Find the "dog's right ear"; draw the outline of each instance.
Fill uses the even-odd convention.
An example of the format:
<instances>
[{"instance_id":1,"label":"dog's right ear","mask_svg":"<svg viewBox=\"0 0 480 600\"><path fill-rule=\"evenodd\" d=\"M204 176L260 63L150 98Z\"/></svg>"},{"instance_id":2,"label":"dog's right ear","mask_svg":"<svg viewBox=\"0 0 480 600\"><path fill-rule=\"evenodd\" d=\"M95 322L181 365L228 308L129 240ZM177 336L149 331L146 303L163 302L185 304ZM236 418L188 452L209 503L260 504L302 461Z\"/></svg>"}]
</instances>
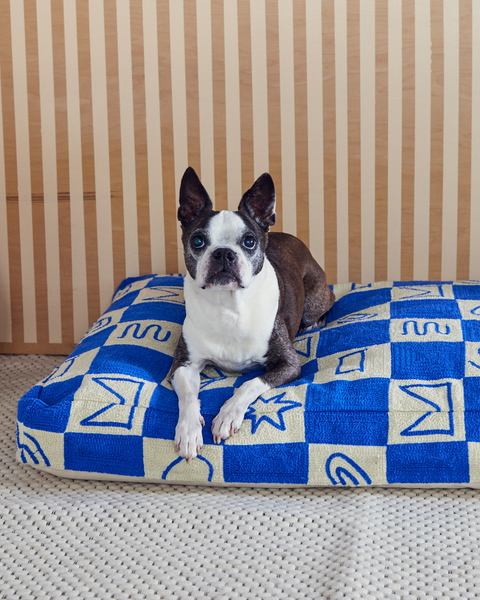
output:
<instances>
[{"instance_id":1,"label":"dog's right ear","mask_svg":"<svg viewBox=\"0 0 480 600\"><path fill-rule=\"evenodd\" d=\"M208 194L195 171L192 167L188 167L185 172L182 178L179 198L180 202L180 206L178 210L178 219L184 227L188 225L200 215L205 210L214 208Z\"/></svg>"}]
</instances>

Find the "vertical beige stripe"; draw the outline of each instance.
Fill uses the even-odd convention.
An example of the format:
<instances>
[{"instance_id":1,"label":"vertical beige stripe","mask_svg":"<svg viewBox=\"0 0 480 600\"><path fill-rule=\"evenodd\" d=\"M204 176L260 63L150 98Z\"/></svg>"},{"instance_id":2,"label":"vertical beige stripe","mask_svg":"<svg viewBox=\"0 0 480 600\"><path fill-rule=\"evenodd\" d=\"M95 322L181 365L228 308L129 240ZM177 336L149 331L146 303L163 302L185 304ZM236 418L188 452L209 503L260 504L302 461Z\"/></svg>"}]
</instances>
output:
<instances>
[{"instance_id":1,"label":"vertical beige stripe","mask_svg":"<svg viewBox=\"0 0 480 600\"><path fill-rule=\"evenodd\" d=\"M92 108L91 65L88 2L77 2L76 6L77 18L77 33L79 64L79 88L81 92L80 115L82 131L82 159L84 202L85 232L88 304L89 323L93 323L100 313L99 278L98 273L98 242L96 214L93 130ZM57 127L57 155L64 153L68 155L64 148L63 125L64 120L60 118ZM57 175L62 170L66 170L68 175L68 168L63 167L61 159L57 157ZM62 184L59 179L58 188L62 192L68 189L68 184ZM64 81L62 87L56 93L60 98L63 93ZM57 118L66 116L57 111ZM54 59L58 52L56 45ZM63 193L59 198L64 198Z\"/></svg>"},{"instance_id":2,"label":"vertical beige stripe","mask_svg":"<svg viewBox=\"0 0 480 600\"><path fill-rule=\"evenodd\" d=\"M265 0L250 0L251 40L252 66L252 94L253 116L253 143L254 173L255 179L269 170L268 133L268 97L267 74L267 54L266 11Z\"/></svg>"},{"instance_id":3,"label":"vertical beige stripe","mask_svg":"<svg viewBox=\"0 0 480 600\"><path fill-rule=\"evenodd\" d=\"M414 279L428 279L429 256L430 190L430 183L431 103L431 41L430 18L430 0L416 0L415 5L415 172L414 195Z\"/></svg>"},{"instance_id":4,"label":"vertical beige stripe","mask_svg":"<svg viewBox=\"0 0 480 600\"><path fill-rule=\"evenodd\" d=\"M66 107L67 90L66 85L66 70L64 12L63 0L52 0L52 25L55 92L56 98L62 98L61 110L56 104L56 118L57 176L59 195L58 209L59 215L60 271L60 285L62 320L62 339L64 343L74 348L73 313L72 256L69 181L68 122L68 115Z\"/></svg>"},{"instance_id":5,"label":"vertical beige stripe","mask_svg":"<svg viewBox=\"0 0 480 600\"><path fill-rule=\"evenodd\" d=\"M444 46L443 23L443 0L431 0L430 4L431 26L431 108L430 173L430 201L429 214L430 218L429 229L429 260L428 277L432 280L441 280L442 256L442 218L444 139Z\"/></svg>"},{"instance_id":6,"label":"vertical beige stripe","mask_svg":"<svg viewBox=\"0 0 480 600\"><path fill-rule=\"evenodd\" d=\"M186 93L185 48L184 14L183 7L183 2L176 0L169 0L170 28L172 104L173 130L174 154L175 184L177 195L183 173L188 166L187 110ZM181 240L181 234L179 222L177 220L177 251L178 271L185 272L183 251Z\"/></svg>"},{"instance_id":7,"label":"vertical beige stripe","mask_svg":"<svg viewBox=\"0 0 480 600\"><path fill-rule=\"evenodd\" d=\"M269 171L275 184L276 194L276 223L273 230L283 231L283 213L282 168L282 147L280 96L279 49L279 18L278 14L279 8L277 0L266 0L267 56L268 107Z\"/></svg>"},{"instance_id":8,"label":"vertical beige stripe","mask_svg":"<svg viewBox=\"0 0 480 600\"><path fill-rule=\"evenodd\" d=\"M237 0L224 0L224 32L225 54L225 76L226 138L227 182L228 210L236 210L242 194L241 133L240 104L239 57L238 21Z\"/></svg>"},{"instance_id":9,"label":"vertical beige stripe","mask_svg":"<svg viewBox=\"0 0 480 600\"><path fill-rule=\"evenodd\" d=\"M24 342L35 343L37 338L35 279L33 243L33 226L31 196L30 154L27 77L26 72L26 56L25 33L24 3L16 0L10 0L10 7L12 38L13 91L14 95L16 147L17 154L18 189L19 207L22 291Z\"/></svg>"},{"instance_id":10,"label":"vertical beige stripe","mask_svg":"<svg viewBox=\"0 0 480 600\"><path fill-rule=\"evenodd\" d=\"M171 62L169 6L168 2L157 3L157 31L159 66L159 80L160 100L162 163L163 194L165 231L165 261L167 273L178 271L177 233L177 215L178 191L175 184L175 173L173 144L172 91Z\"/></svg>"},{"instance_id":11,"label":"vertical beige stripe","mask_svg":"<svg viewBox=\"0 0 480 600\"><path fill-rule=\"evenodd\" d=\"M226 118L225 95L225 54L224 31L224 19L223 0L211 0L212 6L212 76L214 113L213 117L214 139L215 183L215 197L211 197L215 210L224 210L228 208L226 152Z\"/></svg>"},{"instance_id":12,"label":"vertical beige stripe","mask_svg":"<svg viewBox=\"0 0 480 600\"><path fill-rule=\"evenodd\" d=\"M134 153L136 180L136 205L138 228L137 236L138 242L139 274L152 273L151 252L151 238L149 208L147 135L146 114L146 100L143 29L142 0L130 0L132 63L132 83L134 130Z\"/></svg>"},{"instance_id":13,"label":"vertical beige stripe","mask_svg":"<svg viewBox=\"0 0 480 600\"><path fill-rule=\"evenodd\" d=\"M388 235L388 253L387 276L388 280L399 280L401 276L401 243L402 203L402 0L390 0L388 4Z\"/></svg>"},{"instance_id":14,"label":"vertical beige stripe","mask_svg":"<svg viewBox=\"0 0 480 600\"><path fill-rule=\"evenodd\" d=\"M310 230L309 215L308 159L308 103L307 80L306 49L306 11L305 0L299 0L293 3L293 16L294 74L294 112L295 120L294 124L295 140L295 190L296 234L308 247Z\"/></svg>"},{"instance_id":15,"label":"vertical beige stripe","mask_svg":"<svg viewBox=\"0 0 480 600\"><path fill-rule=\"evenodd\" d=\"M95 179L95 192L97 211L97 225L100 301L100 308L102 312L107 308L111 300L114 284L111 195L109 144L106 63L105 36L104 4L103 0L89 0L90 45L92 82L92 106L94 149Z\"/></svg>"},{"instance_id":16,"label":"vertical beige stripe","mask_svg":"<svg viewBox=\"0 0 480 600\"><path fill-rule=\"evenodd\" d=\"M165 229L163 209L163 189L161 135L158 48L157 23L157 7L155 1L142 1L143 19L145 90L148 176L151 259L153 273L166 273L165 252Z\"/></svg>"},{"instance_id":17,"label":"vertical beige stripe","mask_svg":"<svg viewBox=\"0 0 480 600\"><path fill-rule=\"evenodd\" d=\"M459 42L459 65L460 69L459 80L459 157L458 188L458 237L457 270L456 279L465 280L469 278L470 220L471 201L470 196L471 188L471 139L472 125L471 121L472 107L471 101L472 85L472 0L460 0L459 27L460 31Z\"/></svg>"},{"instance_id":18,"label":"vertical beige stripe","mask_svg":"<svg viewBox=\"0 0 480 600\"><path fill-rule=\"evenodd\" d=\"M88 328L88 308L86 278L86 263L83 194L82 161L80 110L78 56L76 6L75 0L64 0L64 16L67 96L68 133L71 222L72 264L73 300L74 340L77 343Z\"/></svg>"},{"instance_id":19,"label":"vertical beige stripe","mask_svg":"<svg viewBox=\"0 0 480 600\"><path fill-rule=\"evenodd\" d=\"M362 248L361 235L361 136L360 77L360 56L359 52L360 42L360 3L347 3L347 77L348 111L348 230L349 245L348 252L349 273L348 280L354 282L362 282L361 263Z\"/></svg>"},{"instance_id":20,"label":"vertical beige stripe","mask_svg":"<svg viewBox=\"0 0 480 600\"><path fill-rule=\"evenodd\" d=\"M186 91L187 129L188 164L199 170L200 170L200 128L199 105L198 78L198 52L197 33L196 10L196 0L184 0L184 25L185 47L185 69Z\"/></svg>"},{"instance_id":21,"label":"vertical beige stripe","mask_svg":"<svg viewBox=\"0 0 480 600\"><path fill-rule=\"evenodd\" d=\"M363 283L373 282L375 278L375 66L375 0L363 0L360 4L360 113L361 155L361 278Z\"/></svg>"},{"instance_id":22,"label":"vertical beige stripe","mask_svg":"<svg viewBox=\"0 0 480 600\"><path fill-rule=\"evenodd\" d=\"M401 188L402 196L401 243L401 280L409 280L413 279L413 236L414 226L413 222L414 206L414 181L415 159L415 25L415 0L403 0L402 5L402 72L403 78L402 101L402 184Z\"/></svg>"},{"instance_id":23,"label":"vertical beige stripe","mask_svg":"<svg viewBox=\"0 0 480 600\"><path fill-rule=\"evenodd\" d=\"M335 67L334 0L326 0L322 5L322 47L323 69L323 130L324 134L323 163L324 185L325 255L324 266L329 283L337 283L337 192L336 183L337 179L336 148L336 102Z\"/></svg>"},{"instance_id":24,"label":"vertical beige stripe","mask_svg":"<svg viewBox=\"0 0 480 600\"><path fill-rule=\"evenodd\" d=\"M130 0L116 0L119 84L122 170L123 201L124 211L125 259L127 276L137 276L139 272L138 226L137 209L136 169L135 160L135 137L134 128L132 67L130 11Z\"/></svg>"},{"instance_id":25,"label":"vertical beige stripe","mask_svg":"<svg viewBox=\"0 0 480 600\"><path fill-rule=\"evenodd\" d=\"M478 226L480 222L480 105L480 4L476 0L472 2L472 104L471 177L471 203L470 226L470 278L480 280L480 236L478 230Z\"/></svg>"},{"instance_id":26,"label":"vertical beige stripe","mask_svg":"<svg viewBox=\"0 0 480 600\"><path fill-rule=\"evenodd\" d=\"M278 7L279 35L280 99L281 133L282 196L283 200L282 212L283 220L283 231L296 236L297 230L296 204L295 139L295 92L294 69L293 20L293 7L292 0L280 0Z\"/></svg>"},{"instance_id":27,"label":"vertical beige stripe","mask_svg":"<svg viewBox=\"0 0 480 600\"><path fill-rule=\"evenodd\" d=\"M11 311L9 259L6 192L4 144L2 89L0 85L0 309L2 316L0 320L0 342L12 342L12 318Z\"/></svg>"},{"instance_id":28,"label":"vertical beige stripe","mask_svg":"<svg viewBox=\"0 0 480 600\"><path fill-rule=\"evenodd\" d=\"M109 178L108 183L111 194L110 201L110 208L112 228L113 281L115 286L126 277L124 215L122 171L120 107L119 86L117 18L116 0L104 0L104 29L103 38L105 45L106 87L106 106L108 117Z\"/></svg>"},{"instance_id":29,"label":"vertical beige stripe","mask_svg":"<svg viewBox=\"0 0 480 600\"><path fill-rule=\"evenodd\" d=\"M376 65L375 82L375 244L375 272L374 277L376 281L387 281L388 252L388 114L388 4L380 0L375 0L375 61ZM401 58L401 46L399 54Z\"/></svg>"},{"instance_id":30,"label":"vertical beige stripe","mask_svg":"<svg viewBox=\"0 0 480 600\"><path fill-rule=\"evenodd\" d=\"M212 40L211 5L211 0L196 0L197 20L197 45L198 67L199 111L200 143L200 159L202 182L212 199L215 197L215 172L214 149L214 118L213 87Z\"/></svg>"},{"instance_id":31,"label":"vertical beige stripe","mask_svg":"<svg viewBox=\"0 0 480 600\"><path fill-rule=\"evenodd\" d=\"M36 344L48 344L48 308L47 285L45 224L44 204L34 200L43 198L42 152L40 120L41 121L39 97L40 96L39 77L37 22L36 6L34 2L25 13L25 26L26 42L29 136L30 168L31 183L34 260L35 282L35 293L37 336Z\"/></svg>"},{"instance_id":32,"label":"vertical beige stripe","mask_svg":"<svg viewBox=\"0 0 480 600\"><path fill-rule=\"evenodd\" d=\"M348 189L348 98L347 75L347 9L346 0L336 0L334 5L335 33L335 72L336 124L336 174L337 206L336 210L337 216L337 282L341 283L349 281L349 227L348 210L349 206Z\"/></svg>"},{"instance_id":33,"label":"vertical beige stripe","mask_svg":"<svg viewBox=\"0 0 480 600\"><path fill-rule=\"evenodd\" d=\"M441 275L442 279L451 280L456 280L457 252L458 196L459 136L459 9L458 0L449 0L443 2L444 14L444 75L445 79L444 92L444 133L443 186L442 255L442 264Z\"/></svg>"},{"instance_id":34,"label":"vertical beige stripe","mask_svg":"<svg viewBox=\"0 0 480 600\"><path fill-rule=\"evenodd\" d=\"M362 259L361 224L361 149L360 124L360 3L347 4L347 78L348 100L348 244L348 280L358 282L362 281L361 263Z\"/></svg>"},{"instance_id":35,"label":"vertical beige stripe","mask_svg":"<svg viewBox=\"0 0 480 600\"><path fill-rule=\"evenodd\" d=\"M61 318L59 241L57 189L55 106L53 67L51 8L51 0L37 0L37 20L41 122L45 225L48 306L49 343L62 343Z\"/></svg>"},{"instance_id":36,"label":"vertical beige stripe","mask_svg":"<svg viewBox=\"0 0 480 600\"><path fill-rule=\"evenodd\" d=\"M254 180L253 124L252 87L252 61L250 15L250 0L237 0L238 36L239 43L238 50L239 54L240 112L241 158L241 183L242 193L246 190L250 188ZM238 205L238 198L235 204Z\"/></svg>"},{"instance_id":37,"label":"vertical beige stripe","mask_svg":"<svg viewBox=\"0 0 480 600\"><path fill-rule=\"evenodd\" d=\"M307 98L308 124L308 176L309 198L309 246L313 256L323 266L325 259L324 202L324 177L323 162L324 158L323 129L323 83L322 22L322 4L316 0L306 0L306 7Z\"/></svg>"}]
</instances>

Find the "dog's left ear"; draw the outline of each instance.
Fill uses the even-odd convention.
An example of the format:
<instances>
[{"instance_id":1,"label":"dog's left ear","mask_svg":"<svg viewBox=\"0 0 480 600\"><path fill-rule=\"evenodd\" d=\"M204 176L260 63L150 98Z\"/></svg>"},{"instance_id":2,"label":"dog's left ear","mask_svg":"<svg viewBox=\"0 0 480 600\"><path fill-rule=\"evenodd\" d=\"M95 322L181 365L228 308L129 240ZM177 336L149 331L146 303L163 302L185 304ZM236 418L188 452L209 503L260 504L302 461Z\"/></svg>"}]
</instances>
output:
<instances>
[{"instance_id":1,"label":"dog's left ear","mask_svg":"<svg viewBox=\"0 0 480 600\"><path fill-rule=\"evenodd\" d=\"M238 207L238 211L248 215L255 220L262 229L267 232L270 226L274 225L276 221L275 206L275 190L272 178L269 173L265 173L258 178L250 189L244 194Z\"/></svg>"},{"instance_id":2,"label":"dog's left ear","mask_svg":"<svg viewBox=\"0 0 480 600\"><path fill-rule=\"evenodd\" d=\"M177 215L180 222L185 227L198 217L203 211L212 209L213 207L211 200L208 194L195 171L192 167L188 167L185 172L182 178L179 197L180 204Z\"/></svg>"}]
</instances>

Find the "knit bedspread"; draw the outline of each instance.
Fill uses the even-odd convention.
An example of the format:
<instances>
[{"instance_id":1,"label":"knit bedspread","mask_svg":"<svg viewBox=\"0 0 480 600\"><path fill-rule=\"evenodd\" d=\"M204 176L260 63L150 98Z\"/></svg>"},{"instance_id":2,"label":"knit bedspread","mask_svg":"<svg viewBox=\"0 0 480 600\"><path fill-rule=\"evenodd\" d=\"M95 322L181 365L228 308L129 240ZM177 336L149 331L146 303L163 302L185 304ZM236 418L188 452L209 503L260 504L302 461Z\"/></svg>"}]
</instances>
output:
<instances>
[{"instance_id":1,"label":"knit bedspread","mask_svg":"<svg viewBox=\"0 0 480 600\"><path fill-rule=\"evenodd\" d=\"M303 366L300 379L265 393L249 406L240 431L220 444L213 443L211 421L239 385L262 372L230 373L208 365L201 374L200 396L204 445L198 457L189 463L176 453L173 440L178 414L178 402L168 376L185 313L182 276L149 276L125 279L117 289L110 307L93 325L70 356L45 379L37 384L19 401L17 423L17 460L56 474L74 477L228 485L283 486L350 486L391 485L480 486L480 282L378 282L367 285L343 284L334 286L336 301L321 327L296 336L294 345Z\"/></svg>"}]
</instances>

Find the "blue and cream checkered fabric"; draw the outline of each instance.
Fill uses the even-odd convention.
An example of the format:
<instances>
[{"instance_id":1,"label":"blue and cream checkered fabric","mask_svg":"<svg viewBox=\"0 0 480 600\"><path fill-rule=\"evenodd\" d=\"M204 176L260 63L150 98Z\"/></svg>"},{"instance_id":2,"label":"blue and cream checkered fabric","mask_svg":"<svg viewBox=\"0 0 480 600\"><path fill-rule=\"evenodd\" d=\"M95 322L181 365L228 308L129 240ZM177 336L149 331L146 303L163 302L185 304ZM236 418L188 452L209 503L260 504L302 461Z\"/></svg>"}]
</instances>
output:
<instances>
[{"instance_id":1,"label":"blue and cream checkered fabric","mask_svg":"<svg viewBox=\"0 0 480 600\"><path fill-rule=\"evenodd\" d=\"M207 425L203 428L204 445L199 458L188 464L177 456L172 442L178 414L177 399L167 378L184 315L182 276L151 276L125 280L118 289L111 305L62 365L20 399L18 410L18 460L47 470L88 473L93 478L102 474L165 481L297 485L480 484L480 282L414 282L337 285L334 289L337 299L322 328L297 336L294 345L302 361L302 377L291 384L270 390L250 405L240 431L220 445L214 445L210 429L213 418L238 385L260 372L238 376L207 366L201 377L201 410Z\"/></svg>"}]
</instances>

